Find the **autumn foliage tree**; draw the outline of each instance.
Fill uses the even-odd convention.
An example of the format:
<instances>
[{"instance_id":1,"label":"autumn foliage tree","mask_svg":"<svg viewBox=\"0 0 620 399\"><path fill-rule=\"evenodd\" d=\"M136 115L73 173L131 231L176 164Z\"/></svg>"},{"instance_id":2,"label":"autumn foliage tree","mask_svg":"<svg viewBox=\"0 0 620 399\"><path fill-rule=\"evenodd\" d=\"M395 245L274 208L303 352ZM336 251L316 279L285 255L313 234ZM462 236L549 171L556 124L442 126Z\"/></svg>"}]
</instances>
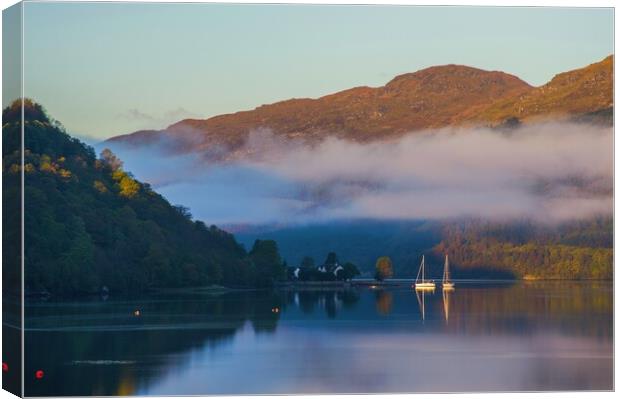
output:
<instances>
[{"instance_id":1,"label":"autumn foliage tree","mask_svg":"<svg viewBox=\"0 0 620 399\"><path fill-rule=\"evenodd\" d=\"M383 256L378 258L375 265L376 272L375 273L375 280L382 281L388 278L393 278L393 270L392 263L391 259L387 256Z\"/></svg>"}]
</instances>

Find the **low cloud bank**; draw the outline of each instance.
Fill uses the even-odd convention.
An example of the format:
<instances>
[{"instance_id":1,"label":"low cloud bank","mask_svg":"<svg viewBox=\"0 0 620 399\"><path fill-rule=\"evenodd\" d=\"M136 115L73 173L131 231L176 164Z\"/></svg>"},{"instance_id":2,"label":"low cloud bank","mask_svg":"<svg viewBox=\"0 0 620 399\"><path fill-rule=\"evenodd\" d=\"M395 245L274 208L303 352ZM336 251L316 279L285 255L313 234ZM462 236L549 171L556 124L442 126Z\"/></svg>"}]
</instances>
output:
<instances>
[{"instance_id":1,"label":"low cloud bank","mask_svg":"<svg viewBox=\"0 0 620 399\"><path fill-rule=\"evenodd\" d=\"M549 223L611 214L613 207L613 142L612 129L579 124L548 123L528 126L508 132L485 129L449 129L412 133L397 140L367 143L358 143L332 138L311 145L301 140L285 139L263 129L251 133L244 147L237 150L226 162L216 162L203 152L179 156L170 155L168 143L160 143L137 149L116 144L112 148L138 178L151 184L172 202L187 205L196 218L220 225L245 224L326 222L341 219L441 219L459 217L478 217L502 220L529 218Z\"/></svg>"}]
</instances>

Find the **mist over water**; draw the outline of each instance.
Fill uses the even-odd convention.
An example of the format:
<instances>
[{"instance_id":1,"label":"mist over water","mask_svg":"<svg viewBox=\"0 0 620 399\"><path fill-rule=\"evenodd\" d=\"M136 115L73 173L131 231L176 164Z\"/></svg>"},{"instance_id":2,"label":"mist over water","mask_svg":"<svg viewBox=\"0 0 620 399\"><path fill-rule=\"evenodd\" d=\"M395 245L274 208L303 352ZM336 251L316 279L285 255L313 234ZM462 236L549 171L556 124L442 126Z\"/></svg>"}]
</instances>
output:
<instances>
[{"instance_id":1,"label":"mist over water","mask_svg":"<svg viewBox=\"0 0 620 399\"><path fill-rule=\"evenodd\" d=\"M508 131L485 129L446 129L412 133L395 140L358 143L330 137L318 143L308 143L301 139L288 139L264 129L251 132L244 147L235 149L224 161L217 160L204 151L181 155L170 154L170 144L164 140L139 148L114 143L110 148L125 161L125 167L139 179L148 182L173 203L188 206L196 219L220 225L281 223L288 224L363 219L393 220L474 217L503 220L529 218L549 223L611 214L613 206L613 135L612 128L568 123L543 123ZM106 148L100 144L96 150Z\"/></svg>"}]
</instances>

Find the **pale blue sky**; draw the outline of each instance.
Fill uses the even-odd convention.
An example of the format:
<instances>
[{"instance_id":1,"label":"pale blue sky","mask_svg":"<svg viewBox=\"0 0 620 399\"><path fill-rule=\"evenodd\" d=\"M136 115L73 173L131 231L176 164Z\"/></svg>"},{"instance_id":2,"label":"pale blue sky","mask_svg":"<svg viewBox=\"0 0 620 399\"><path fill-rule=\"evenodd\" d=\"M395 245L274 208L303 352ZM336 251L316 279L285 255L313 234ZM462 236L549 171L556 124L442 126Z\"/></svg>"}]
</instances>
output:
<instances>
[{"instance_id":1,"label":"pale blue sky","mask_svg":"<svg viewBox=\"0 0 620 399\"><path fill-rule=\"evenodd\" d=\"M34 3L25 4L25 95L41 102L72 134L103 138L144 128L162 128L185 117L205 117L253 108L259 105L294 97L316 97L358 85L381 86L396 75L439 64L455 63L512 73L535 85L543 84L557 73L596 62L613 52L613 11L609 9L362 6L158 4L68 3Z\"/></svg>"}]
</instances>

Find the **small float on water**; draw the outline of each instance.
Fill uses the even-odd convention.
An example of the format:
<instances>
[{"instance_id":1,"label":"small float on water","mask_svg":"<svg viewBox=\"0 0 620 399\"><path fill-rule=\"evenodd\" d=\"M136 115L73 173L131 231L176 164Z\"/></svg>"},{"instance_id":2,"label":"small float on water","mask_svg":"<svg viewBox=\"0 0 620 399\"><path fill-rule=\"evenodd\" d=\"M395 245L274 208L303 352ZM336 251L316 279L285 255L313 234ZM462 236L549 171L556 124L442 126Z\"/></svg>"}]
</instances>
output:
<instances>
[{"instance_id":1,"label":"small float on water","mask_svg":"<svg viewBox=\"0 0 620 399\"><path fill-rule=\"evenodd\" d=\"M415 282L414 286L416 290L434 290L436 286L435 282L432 280L427 280L425 277L425 259L423 254L421 263Z\"/></svg>"}]
</instances>

